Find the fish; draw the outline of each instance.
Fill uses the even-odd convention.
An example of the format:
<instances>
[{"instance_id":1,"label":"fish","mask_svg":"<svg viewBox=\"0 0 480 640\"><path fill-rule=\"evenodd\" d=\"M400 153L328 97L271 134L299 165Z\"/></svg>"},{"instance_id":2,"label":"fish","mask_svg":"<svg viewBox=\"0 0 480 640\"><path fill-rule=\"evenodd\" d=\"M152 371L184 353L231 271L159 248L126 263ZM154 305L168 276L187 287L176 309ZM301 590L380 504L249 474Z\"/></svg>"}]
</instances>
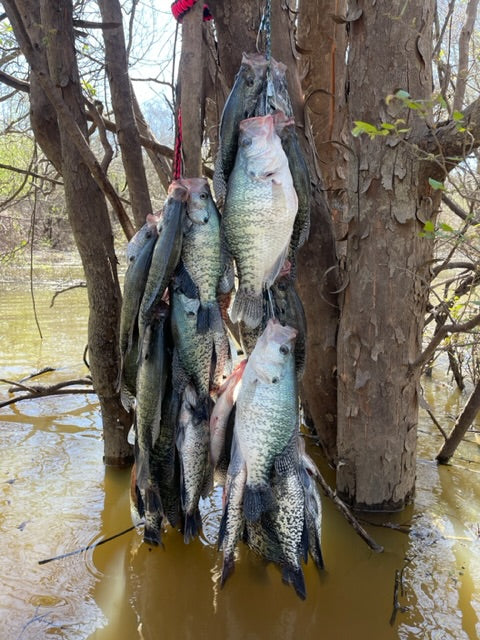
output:
<instances>
[{"instance_id":1,"label":"fish","mask_svg":"<svg viewBox=\"0 0 480 640\"><path fill-rule=\"evenodd\" d=\"M138 488L145 516L144 540L153 544L159 544L161 540L161 528L163 520L163 510L157 478L152 467L156 444L159 437L162 412L162 406L166 388L169 363L166 357L166 328L169 312L169 306L161 300L154 309L152 319L146 327L141 347L137 378L137 402L135 414L135 449L136 484Z\"/></svg>"},{"instance_id":2,"label":"fish","mask_svg":"<svg viewBox=\"0 0 480 640\"><path fill-rule=\"evenodd\" d=\"M281 324L293 327L297 330L297 335L295 343L295 368L299 381L303 376L306 364L306 349L307 329L306 318L302 302L295 287L294 281L289 275L285 275L278 278L273 284L271 290L274 303L275 316Z\"/></svg>"},{"instance_id":3,"label":"fish","mask_svg":"<svg viewBox=\"0 0 480 640\"><path fill-rule=\"evenodd\" d=\"M178 420L176 442L180 463L181 503L185 519L184 526L184 542L188 543L197 536L201 528L201 519L198 507L200 497L206 497L212 485L212 475L209 460L209 426L207 418L198 409L198 397L193 385L189 383L184 390Z\"/></svg>"},{"instance_id":4,"label":"fish","mask_svg":"<svg viewBox=\"0 0 480 640\"><path fill-rule=\"evenodd\" d=\"M237 399L234 432L247 468L247 478L244 499L244 510L247 520L252 521L258 520L262 513L272 507L272 495L270 480L275 458L280 455L298 429L299 420L298 403L298 388L294 358L294 344L297 332L293 327L284 327L276 320L270 319L247 362L242 378L242 385Z\"/></svg>"},{"instance_id":5,"label":"fish","mask_svg":"<svg viewBox=\"0 0 480 640\"><path fill-rule=\"evenodd\" d=\"M219 135L219 148L216 159L213 181L214 190L218 206L222 209L225 199L228 180L234 166L237 152L240 121L250 117L254 115L258 99L265 82L265 76L268 63L264 55L256 53L251 54L243 53L241 64L234 81L233 87L226 101L221 115Z\"/></svg>"},{"instance_id":6,"label":"fish","mask_svg":"<svg viewBox=\"0 0 480 640\"><path fill-rule=\"evenodd\" d=\"M224 503L218 538L218 549L223 551L223 562L221 579L222 588L234 569L234 557L236 546L242 536L245 523L243 508L243 497L247 473L246 465L234 436L232 447L232 458L228 469L223 498Z\"/></svg>"},{"instance_id":7,"label":"fish","mask_svg":"<svg viewBox=\"0 0 480 640\"><path fill-rule=\"evenodd\" d=\"M248 327L256 328L262 320L264 289L270 287L282 269L288 250L298 202L286 156L282 148L280 139L275 132L273 117L269 115L243 120L240 124L239 148L234 168L229 180L228 189L222 220L222 236L236 264L239 282L230 314L232 322L243 320Z\"/></svg>"},{"instance_id":8,"label":"fish","mask_svg":"<svg viewBox=\"0 0 480 640\"><path fill-rule=\"evenodd\" d=\"M169 186L168 195L158 227L158 236L152 256L149 272L140 306L138 320L140 337L140 341L155 306L162 297L177 267L180 260L182 246L185 211L185 204L188 194L187 189L175 181Z\"/></svg>"},{"instance_id":9,"label":"fish","mask_svg":"<svg viewBox=\"0 0 480 640\"><path fill-rule=\"evenodd\" d=\"M207 179L203 178L181 179L181 184L187 188L188 192L186 211L186 227L184 233L181 257L182 268L179 275L182 280L180 287L189 297L198 297L200 304L197 315L197 330L201 333L205 333L210 329L220 333L224 332L223 322L217 298L217 293L221 277L224 272L224 255L221 249L220 238L220 216L211 195Z\"/></svg>"},{"instance_id":10,"label":"fish","mask_svg":"<svg viewBox=\"0 0 480 640\"><path fill-rule=\"evenodd\" d=\"M210 385L214 363L214 343L212 331L202 334L197 332L197 317L200 301L196 298L192 299L183 294L175 283L170 294L172 307L171 322L172 332L175 348L173 360L173 374L174 386L178 393L183 393L187 385L191 383L198 397L198 405L204 408L203 414L207 418L210 393Z\"/></svg>"},{"instance_id":11,"label":"fish","mask_svg":"<svg viewBox=\"0 0 480 640\"><path fill-rule=\"evenodd\" d=\"M321 545L322 504L315 479L319 474L318 468L305 450L305 445L303 440L300 436L298 439L300 459L300 467L301 471L300 475L304 491L305 507L305 522L308 534L308 546L309 552L315 564L319 570L323 570L325 567Z\"/></svg>"},{"instance_id":12,"label":"fish","mask_svg":"<svg viewBox=\"0 0 480 640\"><path fill-rule=\"evenodd\" d=\"M302 557L306 559L308 548L308 537L305 525L305 497L300 475L300 467L296 447L296 439L296 433L287 447L275 460L275 471L272 481L273 498L275 506L271 514L272 525L277 537L281 551L282 580L287 584L291 584L300 598L305 599L306 595L305 581L301 564Z\"/></svg>"},{"instance_id":13,"label":"fish","mask_svg":"<svg viewBox=\"0 0 480 640\"><path fill-rule=\"evenodd\" d=\"M120 372L120 385L122 393L122 401L126 409L130 408L136 392L135 387L137 352L137 344L138 339L137 328L137 319L142 298L147 280L153 253L157 237L156 227L148 236L145 234L145 242L128 267L125 275L123 295L120 318L119 342L121 359ZM133 349L134 353L129 356Z\"/></svg>"},{"instance_id":14,"label":"fish","mask_svg":"<svg viewBox=\"0 0 480 640\"><path fill-rule=\"evenodd\" d=\"M134 235L127 244L126 253L128 264L132 263L136 260L147 242L152 235L158 236L157 226L162 214L161 211L146 215L146 222Z\"/></svg>"},{"instance_id":15,"label":"fish","mask_svg":"<svg viewBox=\"0 0 480 640\"><path fill-rule=\"evenodd\" d=\"M210 452L212 465L216 468L225 447L225 441L226 431L230 414L236 401L242 376L247 362L245 359L240 362L232 373L225 381L218 391L216 402L210 418Z\"/></svg>"},{"instance_id":16,"label":"fish","mask_svg":"<svg viewBox=\"0 0 480 640\"><path fill-rule=\"evenodd\" d=\"M284 63L277 61L273 58L270 58L270 63L267 67L265 74L265 80L260 94L258 98L255 113L251 115L262 116L280 110L290 117L294 114L288 90L286 76L287 67Z\"/></svg>"},{"instance_id":17,"label":"fish","mask_svg":"<svg viewBox=\"0 0 480 640\"><path fill-rule=\"evenodd\" d=\"M293 118L287 118L282 111L278 111L273 114L275 129L281 140L282 146L288 159L288 163L294 186L298 199L298 208L293 227L289 250L289 260L291 264L291 274L294 279L296 275L296 256L299 249L304 245L308 238L310 229L310 215L312 192L309 170L304 156L301 150Z\"/></svg>"}]
</instances>

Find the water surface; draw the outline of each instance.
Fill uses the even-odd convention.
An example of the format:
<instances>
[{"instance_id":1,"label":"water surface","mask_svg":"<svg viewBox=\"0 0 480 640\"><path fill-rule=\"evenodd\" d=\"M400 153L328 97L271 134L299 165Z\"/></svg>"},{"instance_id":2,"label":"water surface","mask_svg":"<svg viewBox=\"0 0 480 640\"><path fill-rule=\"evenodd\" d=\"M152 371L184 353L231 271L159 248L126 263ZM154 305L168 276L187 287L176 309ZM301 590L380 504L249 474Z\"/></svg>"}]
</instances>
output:
<instances>
[{"instance_id":1,"label":"water surface","mask_svg":"<svg viewBox=\"0 0 480 640\"><path fill-rule=\"evenodd\" d=\"M164 548L152 548L142 543L141 531L134 530L94 549L39 566L38 561L81 548L131 527L128 498L129 472L105 468L102 463L103 447L99 414L94 395L70 395L26 401L0 409L0 533L3 552L0 568L0 639L128 640L217 638L251 640L314 638L363 640L399 638L467 639L480 637L480 456L474 433L467 435L451 465L439 467L433 460L442 440L426 414L421 416L417 489L415 504L402 513L368 519L408 526L408 533L369 524L368 531L386 550L380 555L370 550L326 497L323 501L322 545L327 569L320 574L310 561L305 568L307 599L303 602L281 581L280 572L241 546L234 573L223 589L218 588L222 561L215 545L221 511L221 494L218 488L202 503L203 537L186 546L181 535L170 528L164 535ZM86 340L86 289L73 289L58 296L52 309L49 305L56 288L81 281L81 269L57 261L35 272L36 304L43 340L39 336L32 311L27 271L0 283L0 378L17 380L49 365L56 370L35 380L47 384L88 374L82 358ZM453 389L444 373L436 370L433 379L424 380L426 397L444 427L449 427L466 399ZM318 449L311 445L311 452L330 482L334 479L323 463ZM392 620L396 574L399 580L398 603L402 608ZM0 399L9 397L7 384L0 384Z\"/></svg>"}]
</instances>

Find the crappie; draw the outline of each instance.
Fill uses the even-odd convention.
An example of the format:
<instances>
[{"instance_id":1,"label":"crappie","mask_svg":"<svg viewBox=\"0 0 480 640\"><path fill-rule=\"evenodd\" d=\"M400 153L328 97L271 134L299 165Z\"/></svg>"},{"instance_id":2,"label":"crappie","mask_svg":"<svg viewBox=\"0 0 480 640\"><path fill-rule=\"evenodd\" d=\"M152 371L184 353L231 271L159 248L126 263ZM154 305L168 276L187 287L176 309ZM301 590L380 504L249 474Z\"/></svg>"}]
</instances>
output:
<instances>
[{"instance_id":1,"label":"crappie","mask_svg":"<svg viewBox=\"0 0 480 640\"><path fill-rule=\"evenodd\" d=\"M211 195L207 180L203 178L181 179L181 184L188 189L188 197L186 211L187 215L181 255L183 270L179 274L183 281L180 286L183 292L192 297L198 297L200 301L197 317L197 328L200 333L204 333L210 329L223 333L224 329L220 310L217 300L217 293L220 279L224 271L224 264L220 244L220 216ZM193 284L193 291L189 290Z\"/></svg>"},{"instance_id":2,"label":"crappie","mask_svg":"<svg viewBox=\"0 0 480 640\"><path fill-rule=\"evenodd\" d=\"M143 511L145 515L145 528L144 539L154 544L159 544L163 512L158 482L152 466L156 444L159 437L163 402L167 380L169 361L165 358L166 348L165 339L167 318L169 312L168 305L161 301L153 311L151 322L147 325L142 343L137 378L137 403L135 417L135 452L136 482L143 505Z\"/></svg>"},{"instance_id":3,"label":"crappie","mask_svg":"<svg viewBox=\"0 0 480 640\"><path fill-rule=\"evenodd\" d=\"M127 260L129 264L135 261L142 250L144 246L152 235L156 236L158 235L157 226L161 216L161 212L155 212L157 213L147 215L145 224L138 230L128 243L126 251Z\"/></svg>"},{"instance_id":4,"label":"crappie","mask_svg":"<svg viewBox=\"0 0 480 640\"><path fill-rule=\"evenodd\" d=\"M298 333L295 343L295 366L298 379L302 379L306 364L306 348L307 330L305 312L300 298L294 284L293 280L288 276L283 276L278 278L272 286L271 290L274 302L275 311L275 315L282 325L287 325L296 329Z\"/></svg>"},{"instance_id":5,"label":"crappie","mask_svg":"<svg viewBox=\"0 0 480 640\"><path fill-rule=\"evenodd\" d=\"M287 160L279 138L274 129L274 122L271 115L241 121L240 126L239 148L233 172L230 177L222 222L222 232L228 248L236 263L239 282L231 313L232 322L242 320L251 328L258 326L262 318L263 300L262 296L264 288L271 286L281 270L287 254L294 222L297 211L298 202Z\"/></svg>"},{"instance_id":6,"label":"crappie","mask_svg":"<svg viewBox=\"0 0 480 640\"><path fill-rule=\"evenodd\" d=\"M212 474L209 459L209 429L208 420L197 409L198 397L193 386L189 383L184 391L178 421L176 444L180 460L181 482L181 502L185 518L184 531L184 539L186 544L195 537L201 528L201 520L198 508L199 499L207 494L211 487L212 481Z\"/></svg>"},{"instance_id":7,"label":"crappie","mask_svg":"<svg viewBox=\"0 0 480 640\"><path fill-rule=\"evenodd\" d=\"M239 125L241 120L253 116L255 111L258 99L264 85L267 65L267 61L263 55L257 53L249 54L243 53L240 69L235 78L234 84L225 104L220 122L219 148L216 160L213 182L216 199L221 208L225 199L228 180L234 166L238 145Z\"/></svg>"},{"instance_id":8,"label":"crappie","mask_svg":"<svg viewBox=\"0 0 480 640\"><path fill-rule=\"evenodd\" d=\"M234 570L234 555L237 544L241 537L243 532L245 521L243 510L243 498L247 472L245 463L234 437L234 441L232 447L232 459L228 469L223 500L224 504L218 539L218 548L222 550L224 558L223 563L221 581L221 587Z\"/></svg>"},{"instance_id":9,"label":"crappie","mask_svg":"<svg viewBox=\"0 0 480 640\"><path fill-rule=\"evenodd\" d=\"M245 460L247 471L247 480L244 499L244 508L246 519L254 521L272 506L272 497L269 482L275 459L285 448L298 428L298 406L297 379L295 374L294 343L297 331L290 327L284 327L274 320L269 320L266 327L248 361L242 379L242 385L236 404L235 432L241 454Z\"/></svg>"},{"instance_id":10,"label":"crappie","mask_svg":"<svg viewBox=\"0 0 480 640\"><path fill-rule=\"evenodd\" d=\"M142 338L145 328L150 319L154 307L162 297L179 262L181 253L185 210L185 203L188 193L185 187L173 182L169 188L169 194L158 227L158 236L153 253L144 292L139 311L139 324L140 340Z\"/></svg>"},{"instance_id":11,"label":"crappie","mask_svg":"<svg viewBox=\"0 0 480 640\"><path fill-rule=\"evenodd\" d=\"M310 227L311 189L311 184L309 170L300 146L296 132L293 118L286 118L283 112L279 111L274 114L275 129L281 140L282 146L288 159L289 168L292 176L294 186L298 199L298 209L294 224L290 243L289 258L292 265L292 277L296 276L296 255L299 248L305 243L308 238Z\"/></svg>"}]
</instances>

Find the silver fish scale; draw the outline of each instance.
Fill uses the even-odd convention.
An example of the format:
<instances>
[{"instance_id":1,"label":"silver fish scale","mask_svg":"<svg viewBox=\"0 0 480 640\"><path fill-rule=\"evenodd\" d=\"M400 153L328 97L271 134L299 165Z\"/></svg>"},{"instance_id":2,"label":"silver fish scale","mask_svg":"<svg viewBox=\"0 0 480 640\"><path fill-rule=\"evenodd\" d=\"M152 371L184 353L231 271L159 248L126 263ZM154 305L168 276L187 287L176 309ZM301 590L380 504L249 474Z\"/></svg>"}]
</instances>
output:
<instances>
[{"instance_id":1,"label":"silver fish scale","mask_svg":"<svg viewBox=\"0 0 480 640\"><path fill-rule=\"evenodd\" d=\"M187 377L192 380L197 393L204 398L209 395L210 373L213 351L213 335L211 331L201 334L197 332L197 313L187 312L184 305L185 297L180 293L174 292L172 296L172 330L180 364Z\"/></svg>"},{"instance_id":2,"label":"silver fish scale","mask_svg":"<svg viewBox=\"0 0 480 640\"><path fill-rule=\"evenodd\" d=\"M286 447L298 427L297 389L293 355L290 355L286 362L283 375L277 384L267 383L251 378L247 372L248 363L243 377L242 386L236 405L235 431L237 435L240 449L246 461L248 474L247 485L264 485L268 483L274 460Z\"/></svg>"},{"instance_id":3,"label":"silver fish scale","mask_svg":"<svg viewBox=\"0 0 480 640\"><path fill-rule=\"evenodd\" d=\"M209 216L208 221L204 224L193 223L184 236L182 251L182 260L188 272L198 288L200 300L203 303L216 300L217 289L222 270L220 246L220 222L219 215L211 198L206 210Z\"/></svg>"}]
</instances>

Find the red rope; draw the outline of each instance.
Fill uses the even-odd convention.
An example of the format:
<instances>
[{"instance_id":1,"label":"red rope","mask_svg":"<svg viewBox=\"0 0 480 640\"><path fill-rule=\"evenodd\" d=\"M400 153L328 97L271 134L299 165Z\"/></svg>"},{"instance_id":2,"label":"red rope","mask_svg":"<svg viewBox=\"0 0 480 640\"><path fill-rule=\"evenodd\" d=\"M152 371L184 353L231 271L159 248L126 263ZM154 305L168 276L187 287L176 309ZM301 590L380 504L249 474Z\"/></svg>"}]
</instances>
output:
<instances>
[{"instance_id":1,"label":"red rope","mask_svg":"<svg viewBox=\"0 0 480 640\"><path fill-rule=\"evenodd\" d=\"M173 15L177 21L181 22L184 16L193 6L198 0L177 0L171 4L171 10ZM208 21L213 19L212 15L207 4L203 4L203 21Z\"/></svg>"}]
</instances>

